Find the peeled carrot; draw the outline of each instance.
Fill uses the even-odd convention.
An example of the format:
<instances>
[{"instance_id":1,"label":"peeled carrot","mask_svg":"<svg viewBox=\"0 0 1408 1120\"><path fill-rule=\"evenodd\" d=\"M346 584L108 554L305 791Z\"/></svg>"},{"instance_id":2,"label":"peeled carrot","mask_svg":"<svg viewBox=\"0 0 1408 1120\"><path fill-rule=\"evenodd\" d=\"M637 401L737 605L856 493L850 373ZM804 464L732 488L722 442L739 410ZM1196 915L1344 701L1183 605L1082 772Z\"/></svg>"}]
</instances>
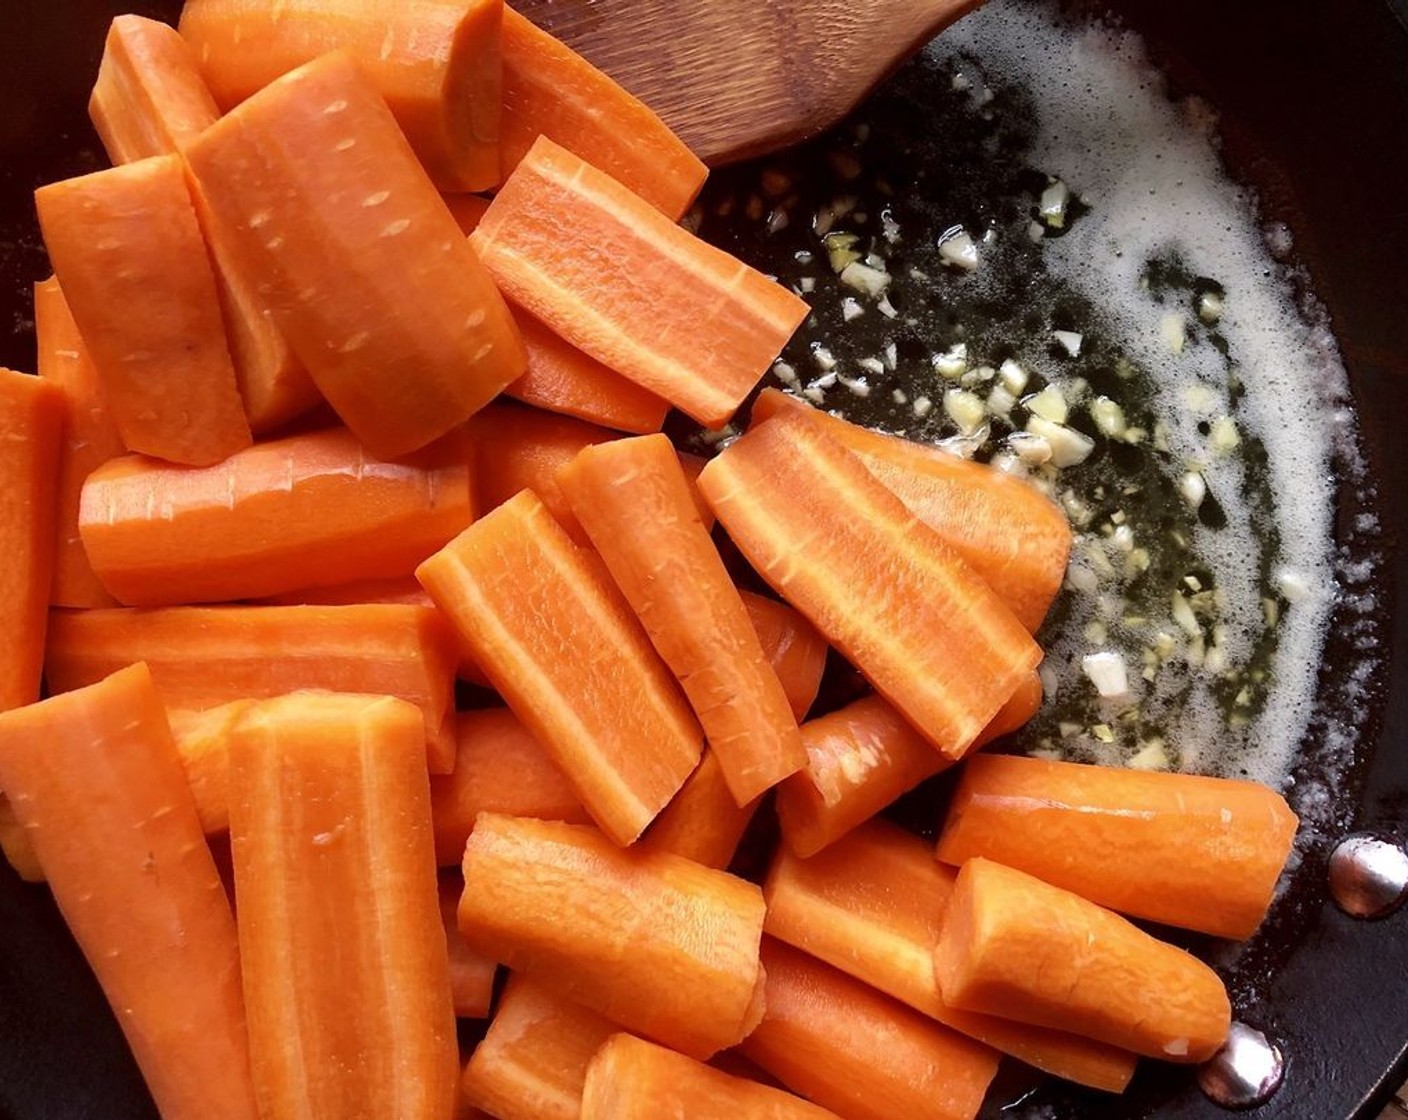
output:
<instances>
[{"instance_id":1,"label":"peeled carrot","mask_svg":"<svg viewBox=\"0 0 1408 1120\"><path fill-rule=\"evenodd\" d=\"M1187 952L1158 940L1107 909L1029 875L977 857L962 865L947 909L933 959L944 1003L956 1008L1074 1032L1138 1053L1170 1061L1197 1062L1211 1057L1225 1041L1230 1021L1230 1004L1221 980L1210 968Z\"/></svg>"},{"instance_id":2,"label":"peeled carrot","mask_svg":"<svg viewBox=\"0 0 1408 1120\"><path fill-rule=\"evenodd\" d=\"M801 721L816 699L825 667L828 647L825 641L808 621L788 605L755 593L739 590L742 600L772 666L784 688L795 718Z\"/></svg>"},{"instance_id":3,"label":"peeled carrot","mask_svg":"<svg viewBox=\"0 0 1408 1120\"><path fill-rule=\"evenodd\" d=\"M231 231L230 256L245 272L260 279L271 313L324 396L346 423L376 455L390 459L418 449L459 424L523 372L525 358L507 308L414 156L374 85L343 53L333 53L282 77L228 114L187 148L186 155L210 211Z\"/></svg>"},{"instance_id":4,"label":"peeled carrot","mask_svg":"<svg viewBox=\"0 0 1408 1120\"><path fill-rule=\"evenodd\" d=\"M470 949L459 932L457 914L459 900L463 892L463 883L458 874L442 874L439 880L439 906L448 948L449 978L453 1009L456 1017L481 1019L489 1016L497 967L496 962Z\"/></svg>"},{"instance_id":5,"label":"peeled carrot","mask_svg":"<svg viewBox=\"0 0 1408 1120\"><path fill-rule=\"evenodd\" d=\"M738 1116L756 1120L839 1120L834 1114L780 1090L725 1073L673 1051L620 1032L609 1039L594 1056L586 1072L580 1120L656 1120L669 1116L688 1117L692 1120L737 1120Z\"/></svg>"},{"instance_id":6,"label":"peeled carrot","mask_svg":"<svg viewBox=\"0 0 1408 1120\"><path fill-rule=\"evenodd\" d=\"M161 702L146 668L137 664L83 690L0 715L0 781L33 845L61 911L115 1012L160 1113L167 1120L256 1120L235 924L172 741Z\"/></svg>"},{"instance_id":7,"label":"peeled carrot","mask_svg":"<svg viewBox=\"0 0 1408 1120\"><path fill-rule=\"evenodd\" d=\"M561 769L593 819L618 843L630 844L677 791L697 763L702 746L700 728L635 618L593 556L573 543L531 491L524 491L474 524L417 570L417 576L458 631L462 644L522 722Z\"/></svg>"},{"instance_id":8,"label":"peeled carrot","mask_svg":"<svg viewBox=\"0 0 1408 1120\"><path fill-rule=\"evenodd\" d=\"M776 805L783 836L794 852L803 858L814 855L920 783L950 766L952 760L937 752L883 697L869 696L801 726L802 738L809 759L804 770L785 781L778 791ZM1040 706L1043 690L1037 673L1031 673L974 742L975 748L1012 731L1029 720Z\"/></svg>"},{"instance_id":9,"label":"peeled carrot","mask_svg":"<svg viewBox=\"0 0 1408 1120\"><path fill-rule=\"evenodd\" d=\"M413 706L391 697L299 692L259 706L237 726L230 753L230 814L239 932L252 1064L262 1120L291 1120L298 1117L449 1117L455 1097L457 1054L445 932L439 911L421 716Z\"/></svg>"},{"instance_id":10,"label":"peeled carrot","mask_svg":"<svg viewBox=\"0 0 1408 1120\"><path fill-rule=\"evenodd\" d=\"M275 697L301 688L396 696L421 708L430 771L447 772L454 764L453 707L453 659L439 619L431 609L397 605L121 609L52 613L44 673L51 691L62 692L93 683L117 669L138 661L146 661L166 703L173 708L206 709L240 699Z\"/></svg>"},{"instance_id":11,"label":"peeled carrot","mask_svg":"<svg viewBox=\"0 0 1408 1120\"><path fill-rule=\"evenodd\" d=\"M1191 775L1142 772L1012 756L975 757L959 782L938 847L939 859L958 866L977 855L1019 869L1106 907L1141 918L1234 939L1248 938L1266 915L1295 838L1298 820L1280 794L1256 783Z\"/></svg>"},{"instance_id":12,"label":"peeled carrot","mask_svg":"<svg viewBox=\"0 0 1408 1120\"><path fill-rule=\"evenodd\" d=\"M717 755L707 748L698 766L671 801L656 818L639 842L640 847L673 853L705 866L722 870L728 867L760 803L758 798L739 807L729 788Z\"/></svg>"},{"instance_id":13,"label":"peeled carrot","mask_svg":"<svg viewBox=\"0 0 1408 1120\"><path fill-rule=\"evenodd\" d=\"M707 168L651 109L570 48L507 7L503 24L503 118L501 124L502 164L506 178L519 164L541 134L596 165L674 221L686 212L705 181Z\"/></svg>"},{"instance_id":14,"label":"peeled carrot","mask_svg":"<svg viewBox=\"0 0 1408 1120\"><path fill-rule=\"evenodd\" d=\"M50 259L96 369L114 421L128 449L181 463L208 466L249 445L252 437L236 384L215 279L190 195L180 155L154 157L39 188L34 198Z\"/></svg>"},{"instance_id":15,"label":"peeled carrot","mask_svg":"<svg viewBox=\"0 0 1408 1120\"><path fill-rule=\"evenodd\" d=\"M742 1053L796 1092L850 1120L973 1120L997 1068L998 1055L987 1047L946 1029L850 977L767 937L762 946L767 1009L762 1022L742 1046Z\"/></svg>"},{"instance_id":16,"label":"peeled carrot","mask_svg":"<svg viewBox=\"0 0 1408 1120\"><path fill-rule=\"evenodd\" d=\"M334 50L346 51L368 75L390 107L421 163L442 191L475 191L493 188L500 180L499 137L502 97L500 46L503 0L400 0L391 6L376 0L289 0L275 5L249 0L188 0L182 11L179 30L192 47L216 100L228 111L288 72Z\"/></svg>"},{"instance_id":17,"label":"peeled carrot","mask_svg":"<svg viewBox=\"0 0 1408 1120\"><path fill-rule=\"evenodd\" d=\"M781 846L774 857L764 888L767 904L766 933L895 998L951 1028L1051 1074L1107 1091L1122 1092L1133 1074L1136 1058L1128 1052L1072 1034L950 1008L940 998L932 954L957 874L937 863L924 840L878 818L860 826L820 853L804 860Z\"/></svg>"},{"instance_id":18,"label":"peeled carrot","mask_svg":"<svg viewBox=\"0 0 1408 1120\"><path fill-rule=\"evenodd\" d=\"M751 429L705 467L698 486L741 551L783 597L802 612L939 751L951 758L961 757L1039 662L1042 652L1002 602L933 531L921 523L841 445L830 438L810 416L788 410Z\"/></svg>"},{"instance_id":19,"label":"peeled carrot","mask_svg":"<svg viewBox=\"0 0 1408 1120\"><path fill-rule=\"evenodd\" d=\"M731 417L809 311L802 299L734 258L694 237L606 174L542 136L536 142L500 190L470 241L507 295L567 341L710 427L719 427Z\"/></svg>"},{"instance_id":20,"label":"peeled carrot","mask_svg":"<svg viewBox=\"0 0 1408 1120\"><path fill-rule=\"evenodd\" d=\"M345 429L332 429L259 444L236 454L220 464L198 470L179 468L141 457L118 458L95 470L84 485L79 527L88 557L102 584L121 601L130 605L157 606L254 598L305 587L403 576L468 525L474 516L467 465L426 468L377 460Z\"/></svg>"},{"instance_id":21,"label":"peeled carrot","mask_svg":"<svg viewBox=\"0 0 1408 1120\"><path fill-rule=\"evenodd\" d=\"M809 405L775 388L760 393L752 409L755 423L788 409L801 410L860 459L869 472L904 503L917 517L931 528L992 588L1029 631L1036 632L1063 582L1073 532L1064 512L1031 485L989 466L966 460L935 447L860 427Z\"/></svg>"},{"instance_id":22,"label":"peeled carrot","mask_svg":"<svg viewBox=\"0 0 1408 1120\"><path fill-rule=\"evenodd\" d=\"M167 712L173 738L205 833L209 836L227 832L229 827L229 746L236 727L246 714L258 707L258 700L237 700L204 710L172 709Z\"/></svg>"},{"instance_id":23,"label":"peeled carrot","mask_svg":"<svg viewBox=\"0 0 1408 1120\"><path fill-rule=\"evenodd\" d=\"M460 927L470 945L512 968L519 969L631 1030L703 1060L745 1038L761 1016L762 975L757 958L764 910L761 892L752 884L668 853L618 848L593 828L482 814L467 844L463 865L466 888L459 910Z\"/></svg>"},{"instance_id":24,"label":"peeled carrot","mask_svg":"<svg viewBox=\"0 0 1408 1120\"><path fill-rule=\"evenodd\" d=\"M34 883L43 882L45 877L36 852L7 797L0 796L0 852L23 881Z\"/></svg>"}]
</instances>

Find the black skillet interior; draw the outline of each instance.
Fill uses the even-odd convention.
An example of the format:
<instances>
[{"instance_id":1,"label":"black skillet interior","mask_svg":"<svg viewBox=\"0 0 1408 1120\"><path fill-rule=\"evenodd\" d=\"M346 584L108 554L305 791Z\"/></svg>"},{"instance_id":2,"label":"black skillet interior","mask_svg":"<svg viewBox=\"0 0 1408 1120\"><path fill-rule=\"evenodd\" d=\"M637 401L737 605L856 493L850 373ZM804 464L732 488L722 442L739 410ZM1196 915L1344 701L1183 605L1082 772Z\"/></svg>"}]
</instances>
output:
<instances>
[{"instance_id":1,"label":"black skillet interior","mask_svg":"<svg viewBox=\"0 0 1408 1120\"><path fill-rule=\"evenodd\" d=\"M1115 6L1120 18L1145 36L1177 93L1199 93L1221 111L1226 158L1237 175L1257 186L1266 217L1286 222L1336 330L1350 372L1362 439L1390 552L1379 591L1387 662L1375 700L1364 712L1338 713L1364 729L1365 756L1345 789L1333 828L1408 836L1408 613L1393 609L1408 587L1408 553L1394 547L1408 527L1408 444L1397 429L1407 414L1401 394L1408 385L1408 288L1402 280L1408 255L1408 32L1408 0L1306 0L1297 3L1128 0ZM1325 900L1323 845L1310 853L1289 895L1247 959L1270 979L1239 996L1239 1012L1280 1040L1289 1059L1285 1090L1248 1116L1297 1120L1371 1117L1395 1081L1408 1073L1408 997L1408 911L1376 924L1345 918ZM0 0L0 309L4 313L0 363L27 370L34 363L29 284L48 272L32 218L31 191L35 185L102 166L101 151L86 121L85 105L107 21L122 10L173 19L177 0ZM0 866L0 1117L16 1120L150 1119L154 1113L107 1007L43 889L24 886ZM1185 1070L1147 1069L1120 1101L1044 1089L1052 1120L1214 1117L1222 1113L1202 1097ZM1333 636L1322 679L1332 683L1337 661ZM1001 1102L1020 1096L1024 1084L1014 1078Z\"/></svg>"}]
</instances>

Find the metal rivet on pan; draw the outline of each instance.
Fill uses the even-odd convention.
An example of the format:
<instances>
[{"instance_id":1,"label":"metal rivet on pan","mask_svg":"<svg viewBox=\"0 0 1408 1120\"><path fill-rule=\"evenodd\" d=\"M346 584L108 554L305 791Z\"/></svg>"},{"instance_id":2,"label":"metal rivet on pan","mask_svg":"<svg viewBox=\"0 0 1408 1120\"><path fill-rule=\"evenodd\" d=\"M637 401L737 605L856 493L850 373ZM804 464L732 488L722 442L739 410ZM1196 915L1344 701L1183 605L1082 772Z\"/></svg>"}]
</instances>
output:
<instances>
[{"instance_id":1,"label":"metal rivet on pan","mask_svg":"<svg viewBox=\"0 0 1408 1120\"><path fill-rule=\"evenodd\" d=\"M1386 917L1408 898L1408 855L1399 844L1367 835L1354 835L1342 841L1330 855L1328 876L1331 895L1344 912L1355 917L1368 919Z\"/></svg>"},{"instance_id":2,"label":"metal rivet on pan","mask_svg":"<svg viewBox=\"0 0 1408 1120\"><path fill-rule=\"evenodd\" d=\"M1227 1040L1217 1054L1198 1069L1198 1083L1205 1095L1216 1104L1228 1109L1246 1109L1265 1103L1276 1091L1282 1082L1284 1071L1283 1057L1279 1048L1260 1031L1239 1022L1232 1022Z\"/></svg>"}]
</instances>

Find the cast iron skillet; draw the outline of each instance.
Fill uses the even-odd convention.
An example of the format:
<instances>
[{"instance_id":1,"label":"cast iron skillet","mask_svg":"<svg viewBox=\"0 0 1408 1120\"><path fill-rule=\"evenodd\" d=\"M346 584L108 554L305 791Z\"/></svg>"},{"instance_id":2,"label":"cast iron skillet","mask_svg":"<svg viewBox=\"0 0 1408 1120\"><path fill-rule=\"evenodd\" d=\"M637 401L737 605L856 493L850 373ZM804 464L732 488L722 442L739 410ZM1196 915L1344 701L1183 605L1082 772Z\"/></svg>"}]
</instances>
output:
<instances>
[{"instance_id":1,"label":"cast iron skillet","mask_svg":"<svg viewBox=\"0 0 1408 1120\"><path fill-rule=\"evenodd\" d=\"M1394 546L1408 527L1408 442L1401 431L1408 388L1408 141L1408 0L1301 0L1297 3L1128 0L1115 6L1121 18L1144 35L1178 92L1202 94L1221 111L1227 159L1237 175L1257 186L1267 217L1286 222L1332 320L1350 373L1362 440L1378 493L1346 495L1340 520L1366 499L1381 517L1389 550L1379 589L1387 661L1371 705L1343 716L1363 730L1364 754L1343 789L1329 839L1315 848L1251 954L1272 979L1239 995L1238 1011L1281 1041L1289 1063L1282 1093L1248 1116L1305 1120L1372 1117L1408 1066L1408 910L1375 924L1353 921L1328 903L1322 882L1330 840L1354 830L1408 837L1408 610L1394 609L1408 589L1408 553ZM31 370L34 362L29 284L49 272L32 218L31 190L37 185L104 165L84 111L107 21L123 10L174 20L180 0L0 0L0 336L0 364ZM44 889L21 885L7 866L0 866L0 1117L4 1120L151 1120L156 1115L112 1017ZM1118 1101L1059 1090L1043 1099L1064 1119L1211 1118L1223 1113L1204 1099L1187 1072L1148 1065L1128 1095ZM1321 678L1330 683L1339 660L1333 636Z\"/></svg>"}]
</instances>

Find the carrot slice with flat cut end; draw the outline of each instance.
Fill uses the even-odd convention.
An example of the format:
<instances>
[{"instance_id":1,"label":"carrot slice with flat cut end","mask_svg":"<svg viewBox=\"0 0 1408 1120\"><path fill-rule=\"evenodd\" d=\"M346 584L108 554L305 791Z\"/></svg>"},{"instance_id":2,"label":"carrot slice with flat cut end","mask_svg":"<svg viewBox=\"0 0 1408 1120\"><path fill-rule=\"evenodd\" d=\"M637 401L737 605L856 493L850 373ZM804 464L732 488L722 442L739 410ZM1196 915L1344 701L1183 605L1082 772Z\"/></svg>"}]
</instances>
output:
<instances>
[{"instance_id":1,"label":"carrot slice with flat cut end","mask_svg":"<svg viewBox=\"0 0 1408 1120\"><path fill-rule=\"evenodd\" d=\"M1063 582L1073 532L1063 511L1028 483L989 466L966 460L933 446L867 429L818 409L773 387L761 392L752 409L755 423L792 408L804 412L860 459L864 466L918 517L937 533L1001 598L1029 631L1036 632Z\"/></svg>"},{"instance_id":2,"label":"carrot slice with flat cut end","mask_svg":"<svg viewBox=\"0 0 1408 1120\"><path fill-rule=\"evenodd\" d=\"M52 265L97 371L108 408L128 450L196 466L214 464L252 442L228 346L216 283L188 186L181 156L158 156L42 187L34 195Z\"/></svg>"},{"instance_id":3,"label":"carrot slice with flat cut end","mask_svg":"<svg viewBox=\"0 0 1408 1120\"><path fill-rule=\"evenodd\" d=\"M982 858L969 859L959 871L934 952L935 971L944 1002L953 1007L1077 1033L1141 1054L1174 1062L1200 1062L1212 1056L1225 1041L1230 1023L1230 1004L1222 982L1211 969L1189 953L1158 940L1111 911L1029 875Z\"/></svg>"},{"instance_id":4,"label":"carrot slice with flat cut end","mask_svg":"<svg viewBox=\"0 0 1408 1120\"><path fill-rule=\"evenodd\" d=\"M728 868L762 798L740 805L734 799L717 756L711 748L706 750L698 766L668 805L662 810L638 843L640 847L673 853L708 867L722 870Z\"/></svg>"},{"instance_id":5,"label":"carrot slice with flat cut end","mask_svg":"<svg viewBox=\"0 0 1408 1120\"><path fill-rule=\"evenodd\" d=\"M938 858L957 866L979 856L1013 867L1123 914L1234 939L1249 938L1266 915L1296 835L1298 820L1280 794L1256 783L1192 775L1154 773L1012 756L976 757L964 771L938 844Z\"/></svg>"},{"instance_id":6,"label":"carrot slice with flat cut end","mask_svg":"<svg viewBox=\"0 0 1408 1120\"><path fill-rule=\"evenodd\" d=\"M767 903L766 933L895 998L951 1028L1051 1074L1106 1091L1122 1092L1133 1074L1136 1060L1132 1053L1075 1035L950 1008L943 1003L935 976L933 951L957 873L935 862L925 841L878 818L860 826L818 855L803 860L782 846L775 855L764 886Z\"/></svg>"},{"instance_id":7,"label":"carrot slice with flat cut end","mask_svg":"<svg viewBox=\"0 0 1408 1120\"><path fill-rule=\"evenodd\" d=\"M935 533L916 518L809 415L788 410L755 427L708 464L697 481L702 493L744 555L781 596L801 611L938 750L950 758L960 758L1040 661L1041 650L1001 601Z\"/></svg>"},{"instance_id":8,"label":"carrot slice with flat cut end","mask_svg":"<svg viewBox=\"0 0 1408 1120\"><path fill-rule=\"evenodd\" d=\"M167 714L173 738L205 833L209 836L227 833L229 826L229 744L239 721L260 702L252 700L238 700L204 710L170 709Z\"/></svg>"},{"instance_id":9,"label":"carrot slice with flat cut end","mask_svg":"<svg viewBox=\"0 0 1408 1120\"><path fill-rule=\"evenodd\" d=\"M756 885L665 852L618 848L594 828L482 814L468 842L463 863L466 888L459 910L460 927L471 946L605 1015L621 1026L703 1060L745 1038L760 1018L761 972L757 958L765 906Z\"/></svg>"},{"instance_id":10,"label":"carrot slice with flat cut end","mask_svg":"<svg viewBox=\"0 0 1408 1120\"><path fill-rule=\"evenodd\" d=\"M505 293L567 341L710 427L722 427L754 387L808 312L805 301L730 255L695 238L609 176L543 136L538 139L495 198L470 241Z\"/></svg>"},{"instance_id":11,"label":"carrot slice with flat cut end","mask_svg":"<svg viewBox=\"0 0 1408 1120\"><path fill-rule=\"evenodd\" d=\"M159 697L146 668L137 664L82 690L0 715L0 781L37 852L58 905L113 1008L161 1115L169 1120L255 1120L258 1116L251 1079L235 922L188 789Z\"/></svg>"},{"instance_id":12,"label":"carrot slice with flat cut end","mask_svg":"<svg viewBox=\"0 0 1408 1120\"><path fill-rule=\"evenodd\" d=\"M677 791L698 762L703 735L677 687L597 558L573 543L531 491L524 491L471 526L417 570L417 576L459 633L463 645L522 722L562 770L593 819L619 844L631 844Z\"/></svg>"},{"instance_id":13,"label":"carrot slice with flat cut end","mask_svg":"<svg viewBox=\"0 0 1408 1120\"><path fill-rule=\"evenodd\" d=\"M828 647L826 642L811 624L788 604L740 589L740 595L772 665L787 694L795 719L802 720L815 701L825 669Z\"/></svg>"},{"instance_id":14,"label":"carrot slice with flat cut end","mask_svg":"<svg viewBox=\"0 0 1408 1120\"><path fill-rule=\"evenodd\" d=\"M237 726L230 750L230 816L241 957L252 1063L262 1118L277 1120L311 1116L448 1117L456 1095L457 1053L446 938L439 908L420 713L411 704L389 697L298 692L257 706Z\"/></svg>"},{"instance_id":15,"label":"carrot slice with flat cut end","mask_svg":"<svg viewBox=\"0 0 1408 1120\"><path fill-rule=\"evenodd\" d=\"M453 1009L456 1017L482 1019L489 1016L498 965L495 961L473 951L465 942L459 930L457 914L459 901L463 891L463 882L457 870L453 873L441 872L439 880L439 907L448 947L449 977Z\"/></svg>"},{"instance_id":16,"label":"carrot slice with flat cut end","mask_svg":"<svg viewBox=\"0 0 1408 1120\"><path fill-rule=\"evenodd\" d=\"M558 473L558 480L576 515L665 662L678 679L701 724L738 806L746 805L807 762L786 694L767 658L736 588L696 511L691 486L667 437L658 434L588 446Z\"/></svg>"},{"instance_id":17,"label":"carrot slice with flat cut end","mask_svg":"<svg viewBox=\"0 0 1408 1120\"><path fill-rule=\"evenodd\" d=\"M377 0L284 0L277 4L239 0L187 0L180 19L180 34L188 41L217 102L229 111L283 75L331 51L345 51L364 69L390 107L421 164L442 191L475 191L493 188L500 180L499 134L503 100L500 49L503 0L398 0L393 5Z\"/></svg>"},{"instance_id":18,"label":"carrot slice with flat cut end","mask_svg":"<svg viewBox=\"0 0 1408 1120\"><path fill-rule=\"evenodd\" d=\"M391 459L416 450L457 426L523 372L525 357L507 307L414 156L381 95L345 54L333 53L280 78L217 122L185 150L205 202L230 235L233 262L258 279L273 316L324 396L354 433L379 456Z\"/></svg>"}]
</instances>

